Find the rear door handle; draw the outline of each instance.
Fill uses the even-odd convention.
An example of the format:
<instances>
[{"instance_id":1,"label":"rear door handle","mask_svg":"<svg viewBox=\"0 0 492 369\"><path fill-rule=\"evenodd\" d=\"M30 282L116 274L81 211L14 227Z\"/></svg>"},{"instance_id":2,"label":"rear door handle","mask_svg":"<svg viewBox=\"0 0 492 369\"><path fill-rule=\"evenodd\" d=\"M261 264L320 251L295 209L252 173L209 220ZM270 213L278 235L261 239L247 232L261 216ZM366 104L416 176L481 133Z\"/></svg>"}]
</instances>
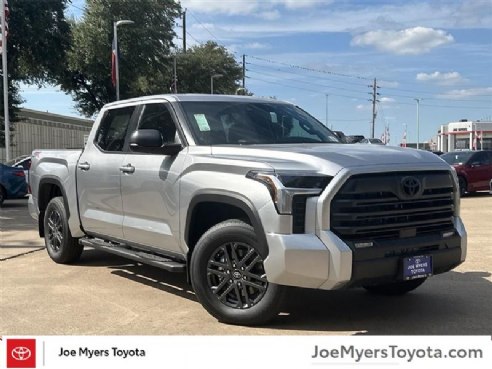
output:
<instances>
[{"instance_id":1,"label":"rear door handle","mask_svg":"<svg viewBox=\"0 0 492 369\"><path fill-rule=\"evenodd\" d=\"M130 164L126 164L128 165L122 166L119 168L121 172L131 174L135 172L135 167Z\"/></svg>"},{"instance_id":2,"label":"rear door handle","mask_svg":"<svg viewBox=\"0 0 492 369\"><path fill-rule=\"evenodd\" d=\"M85 163L80 163L78 164L78 168L84 171L88 171L90 168L90 164L87 162L83 162Z\"/></svg>"}]
</instances>

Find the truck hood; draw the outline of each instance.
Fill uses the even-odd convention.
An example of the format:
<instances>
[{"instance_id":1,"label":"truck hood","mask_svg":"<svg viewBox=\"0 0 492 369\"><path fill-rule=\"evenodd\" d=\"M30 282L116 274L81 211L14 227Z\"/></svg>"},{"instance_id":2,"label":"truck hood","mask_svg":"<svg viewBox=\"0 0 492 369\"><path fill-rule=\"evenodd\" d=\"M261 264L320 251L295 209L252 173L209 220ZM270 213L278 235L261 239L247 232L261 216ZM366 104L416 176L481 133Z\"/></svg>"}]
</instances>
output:
<instances>
[{"instance_id":1,"label":"truck hood","mask_svg":"<svg viewBox=\"0 0 492 369\"><path fill-rule=\"evenodd\" d=\"M431 166L438 169L449 169L449 165L436 155L422 150L376 145L348 144L305 144L301 146L297 144L288 144L284 145L272 145L230 146L212 146L212 155L217 158L232 160L242 160L251 162L259 162L269 165L276 170L306 170L334 174L344 168L370 167L391 165L396 166L421 167Z\"/></svg>"}]
</instances>

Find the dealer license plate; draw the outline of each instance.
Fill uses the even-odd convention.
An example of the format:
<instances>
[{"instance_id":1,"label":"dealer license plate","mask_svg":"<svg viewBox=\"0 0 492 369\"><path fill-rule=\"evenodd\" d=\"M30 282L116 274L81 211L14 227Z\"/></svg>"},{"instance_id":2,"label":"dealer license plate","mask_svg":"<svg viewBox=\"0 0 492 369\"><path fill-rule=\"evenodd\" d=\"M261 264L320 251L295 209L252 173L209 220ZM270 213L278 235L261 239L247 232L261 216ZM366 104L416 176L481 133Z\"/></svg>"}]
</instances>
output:
<instances>
[{"instance_id":1,"label":"dealer license plate","mask_svg":"<svg viewBox=\"0 0 492 369\"><path fill-rule=\"evenodd\" d=\"M424 278L432 275L432 256L428 255L423 256L417 256L405 258L403 260L403 280L410 280L420 278Z\"/></svg>"}]
</instances>

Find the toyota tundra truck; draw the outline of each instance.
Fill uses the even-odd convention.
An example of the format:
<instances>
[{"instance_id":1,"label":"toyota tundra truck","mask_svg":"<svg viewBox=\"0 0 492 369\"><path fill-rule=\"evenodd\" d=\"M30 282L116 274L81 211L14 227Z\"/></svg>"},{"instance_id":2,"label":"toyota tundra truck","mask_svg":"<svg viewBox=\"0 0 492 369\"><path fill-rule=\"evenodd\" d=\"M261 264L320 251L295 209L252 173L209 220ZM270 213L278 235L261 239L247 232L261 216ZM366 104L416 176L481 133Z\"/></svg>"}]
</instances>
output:
<instances>
[{"instance_id":1,"label":"toyota tundra truck","mask_svg":"<svg viewBox=\"0 0 492 369\"><path fill-rule=\"evenodd\" d=\"M145 97L109 103L100 111L83 150L37 150L33 152L30 180L32 195L29 201L30 214L38 221L39 235L44 238L48 254L55 263L75 263L85 247L96 248L169 271L185 273L202 306L222 323L257 325L268 322L278 314L289 286L328 290L362 287L374 293L394 295L413 291L430 276L450 271L466 259L467 237L460 215L459 187L455 171L436 155L420 150L373 145L341 144L335 134L301 108L286 102L242 96L177 94Z\"/></svg>"}]
</instances>

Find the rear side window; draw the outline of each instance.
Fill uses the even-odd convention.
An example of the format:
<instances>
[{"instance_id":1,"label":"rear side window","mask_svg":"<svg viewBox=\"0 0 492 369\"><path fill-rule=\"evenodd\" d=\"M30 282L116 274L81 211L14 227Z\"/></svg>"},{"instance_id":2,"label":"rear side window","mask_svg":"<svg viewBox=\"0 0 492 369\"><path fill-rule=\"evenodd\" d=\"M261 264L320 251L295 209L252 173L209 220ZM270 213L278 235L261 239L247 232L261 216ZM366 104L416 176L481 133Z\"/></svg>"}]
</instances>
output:
<instances>
[{"instance_id":1,"label":"rear side window","mask_svg":"<svg viewBox=\"0 0 492 369\"><path fill-rule=\"evenodd\" d=\"M111 152L121 152L123 149L125 141L125 137L129 126L131 117L134 111L135 107L131 106L131 107L118 108L107 111L100 124L95 139L95 143L101 150Z\"/></svg>"}]
</instances>

